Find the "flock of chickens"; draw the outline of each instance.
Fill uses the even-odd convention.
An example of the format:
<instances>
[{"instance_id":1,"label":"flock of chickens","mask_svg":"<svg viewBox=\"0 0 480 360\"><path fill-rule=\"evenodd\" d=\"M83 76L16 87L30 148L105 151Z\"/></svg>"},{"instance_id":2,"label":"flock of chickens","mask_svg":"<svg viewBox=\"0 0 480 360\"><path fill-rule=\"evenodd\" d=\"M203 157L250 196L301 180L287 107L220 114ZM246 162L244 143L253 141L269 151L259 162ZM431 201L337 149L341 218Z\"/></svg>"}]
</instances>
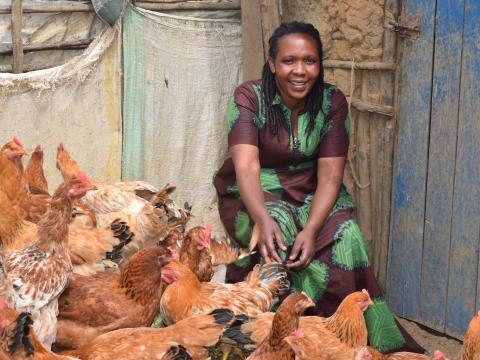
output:
<instances>
[{"instance_id":1,"label":"flock of chickens","mask_svg":"<svg viewBox=\"0 0 480 360\"><path fill-rule=\"evenodd\" d=\"M226 359L230 357L273 360L293 359L370 360L423 359L446 360L440 351L430 356L408 353L382 354L367 346L367 331L363 314L372 302L366 290L348 295L331 317L303 316L304 311L314 304L304 292L287 295L289 283L285 266L277 263L257 265L243 282L233 284L211 283L215 266L234 262L249 254L232 246L224 239L212 239L210 226L185 228L191 216L190 209L178 207L169 196L175 188L168 185L160 189L141 181L110 184L89 179L61 143L57 149L57 167L65 180L51 197L43 171L43 153L40 145L34 150L25 169L21 158L27 153L20 141L15 137L0 150L0 237L2 248L0 291L0 359L97 359ZM480 360L480 312L471 321L460 358L466 360ZM158 314L165 327L150 327ZM280 298L284 298L275 314L271 309Z\"/></svg>"}]
</instances>

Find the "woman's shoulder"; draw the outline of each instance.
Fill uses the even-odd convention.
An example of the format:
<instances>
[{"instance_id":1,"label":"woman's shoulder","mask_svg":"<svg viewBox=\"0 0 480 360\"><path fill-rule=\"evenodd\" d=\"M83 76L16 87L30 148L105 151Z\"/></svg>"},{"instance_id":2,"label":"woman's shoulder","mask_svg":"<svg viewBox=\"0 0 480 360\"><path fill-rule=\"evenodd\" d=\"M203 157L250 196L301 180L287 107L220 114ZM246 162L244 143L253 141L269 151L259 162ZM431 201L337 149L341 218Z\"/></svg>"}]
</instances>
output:
<instances>
[{"instance_id":1,"label":"woman's shoulder","mask_svg":"<svg viewBox=\"0 0 480 360\"><path fill-rule=\"evenodd\" d=\"M262 95L261 84L261 80L251 80L242 83L236 87L234 94L234 98L236 103L240 105L247 105L250 107L258 108L259 101Z\"/></svg>"},{"instance_id":2,"label":"woman's shoulder","mask_svg":"<svg viewBox=\"0 0 480 360\"><path fill-rule=\"evenodd\" d=\"M346 97L342 91L335 85L327 83L324 83L323 90L323 105L322 105L324 113L327 114L333 111L334 112L341 108L348 107Z\"/></svg>"}]
</instances>

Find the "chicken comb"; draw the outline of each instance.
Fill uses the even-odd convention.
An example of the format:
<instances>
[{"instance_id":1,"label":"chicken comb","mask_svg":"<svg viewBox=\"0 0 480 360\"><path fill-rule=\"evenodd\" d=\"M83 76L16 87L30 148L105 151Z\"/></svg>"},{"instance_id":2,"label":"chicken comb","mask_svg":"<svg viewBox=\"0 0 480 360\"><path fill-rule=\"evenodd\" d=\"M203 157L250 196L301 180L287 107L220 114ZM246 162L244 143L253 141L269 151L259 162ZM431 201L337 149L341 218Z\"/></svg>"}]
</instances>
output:
<instances>
[{"instance_id":1,"label":"chicken comb","mask_svg":"<svg viewBox=\"0 0 480 360\"><path fill-rule=\"evenodd\" d=\"M305 334L303 330L304 329L298 328L292 332L288 337L292 339L302 338L306 335Z\"/></svg>"},{"instance_id":2,"label":"chicken comb","mask_svg":"<svg viewBox=\"0 0 480 360\"><path fill-rule=\"evenodd\" d=\"M8 305L4 299L0 298L0 310L8 308Z\"/></svg>"},{"instance_id":3,"label":"chicken comb","mask_svg":"<svg viewBox=\"0 0 480 360\"><path fill-rule=\"evenodd\" d=\"M369 299L371 300L368 290L364 289L362 289L362 293L363 293L368 296Z\"/></svg>"},{"instance_id":4,"label":"chicken comb","mask_svg":"<svg viewBox=\"0 0 480 360\"><path fill-rule=\"evenodd\" d=\"M23 145L17 136L14 136L13 138L13 142L22 148L23 148Z\"/></svg>"},{"instance_id":5,"label":"chicken comb","mask_svg":"<svg viewBox=\"0 0 480 360\"><path fill-rule=\"evenodd\" d=\"M73 175L73 179L76 179L82 182L82 184L86 186L90 186L91 182L89 178L88 178L84 172L80 171L78 171Z\"/></svg>"},{"instance_id":6,"label":"chicken comb","mask_svg":"<svg viewBox=\"0 0 480 360\"><path fill-rule=\"evenodd\" d=\"M204 237L204 244L206 245L210 244L212 229L212 224L208 224L205 226Z\"/></svg>"},{"instance_id":7,"label":"chicken comb","mask_svg":"<svg viewBox=\"0 0 480 360\"><path fill-rule=\"evenodd\" d=\"M35 147L34 152L35 152L37 153L42 151L42 148L40 144L39 144Z\"/></svg>"},{"instance_id":8,"label":"chicken comb","mask_svg":"<svg viewBox=\"0 0 480 360\"><path fill-rule=\"evenodd\" d=\"M63 142L59 142L61 143L57 146L57 150L60 151L64 151L65 149L64 150L64 146Z\"/></svg>"}]
</instances>

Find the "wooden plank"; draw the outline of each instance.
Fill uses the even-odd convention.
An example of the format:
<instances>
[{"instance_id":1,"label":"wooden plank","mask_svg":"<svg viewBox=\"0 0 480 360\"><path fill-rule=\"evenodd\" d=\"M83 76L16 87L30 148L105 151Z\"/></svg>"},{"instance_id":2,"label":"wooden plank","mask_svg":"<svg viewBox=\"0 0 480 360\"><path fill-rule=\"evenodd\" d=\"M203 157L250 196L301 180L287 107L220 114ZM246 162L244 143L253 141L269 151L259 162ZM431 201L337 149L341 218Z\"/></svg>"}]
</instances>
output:
<instances>
[{"instance_id":1,"label":"wooden plank","mask_svg":"<svg viewBox=\"0 0 480 360\"><path fill-rule=\"evenodd\" d=\"M480 16L480 2L476 0L465 0L465 11L460 100L459 111L457 158L455 171L454 208L452 227L452 237L450 269L446 319L447 325L447 333L456 336L462 336L470 320L474 314L479 309L478 284L479 279L478 268L480 244L479 236L480 228L480 168L479 164L480 154L480 103L477 98L480 91L480 31L478 25L478 20Z\"/></svg>"},{"instance_id":2,"label":"wooden plank","mask_svg":"<svg viewBox=\"0 0 480 360\"><path fill-rule=\"evenodd\" d=\"M280 24L280 15L277 0L259 0L260 4L260 10L262 25L262 34L264 46L264 55L265 59L268 59L268 41L273 32Z\"/></svg>"},{"instance_id":3,"label":"wooden plank","mask_svg":"<svg viewBox=\"0 0 480 360\"><path fill-rule=\"evenodd\" d=\"M395 71L397 67L395 63L377 62L357 62L353 63L352 61L332 60L324 60L323 62L324 68L333 68L346 69L351 70L352 66L356 69L361 70L369 70L390 71Z\"/></svg>"},{"instance_id":4,"label":"wooden plank","mask_svg":"<svg viewBox=\"0 0 480 360\"><path fill-rule=\"evenodd\" d=\"M355 107L358 110L362 112L367 112L376 113L388 116L393 116L394 114L394 109L392 106L386 105L375 104L370 102L358 99L353 98L352 100L351 98L351 105Z\"/></svg>"},{"instance_id":5,"label":"wooden plank","mask_svg":"<svg viewBox=\"0 0 480 360\"><path fill-rule=\"evenodd\" d=\"M261 77L262 69L266 59L260 54L264 54L262 32L262 26L260 14L260 5L258 1L242 0L241 5L242 38L243 56L243 79L244 81L257 79Z\"/></svg>"},{"instance_id":6,"label":"wooden plank","mask_svg":"<svg viewBox=\"0 0 480 360\"><path fill-rule=\"evenodd\" d=\"M151 1L139 1L134 5L147 9L161 11L184 10L240 10L240 0L201 1L189 1L173 2ZM62 12L90 12L94 11L93 6L89 3L85 3L73 1L46 1L44 2L40 2L25 4L23 12L26 13L39 13ZM12 6L8 5L0 5L0 14L7 14L11 12Z\"/></svg>"},{"instance_id":7,"label":"wooden plank","mask_svg":"<svg viewBox=\"0 0 480 360\"><path fill-rule=\"evenodd\" d=\"M437 3L435 30L434 68L432 90L432 102L427 187L425 217L420 311L421 323L441 332L445 330L445 318L448 283L448 269L450 253L450 241L457 132L458 109L462 44L464 0L446 0Z\"/></svg>"},{"instance_id":8,"label":"wooden plank","mask_svg":"<svg viewBox=\"0 0 480 360\"><path fill-rule=\"evenodd\" d=\"M401 80L398 114L398 137L396 149L392 201L392 210L387 277L387 299L393 311L406 318L418 320L420 316L420 283L422 254L427 158L428 152L430 107L432 71L433 36L435 8L435 0L405 0L403 16L421 19L421 31L418 40L404 39L402 43Z\"/></svg>"},{"instance_id":9,"label":"wooden plank","mask_svg":"<svg viewBox=\"0 0 480 360\"><path fill-rule=\"evenodd\" d=\"M23 47L21 31L22 29L22 0L12 0L11 28L13 60L13 73L19 73L23 72Z\"/></svg>"},{"instance_id":10,"label":"wooden plank","mask_svg":"<svg viewBox=\"0 0 480 360\"><path fill-rule=\"evenodd\" d=\"M369 146L370 136L369 132L370 128L369 113L360 113L357 121L356 144L357 148L356 157L359 183L363 185L369 184L370 180L370 171L369 162L370 150ZM365 241L370 254L372 247L372 238L371 199L370 194L371 190L370 186L363 188L357 188L357 219ZM366 102L368 95L368 72L363 70L360 74L361 88L360 98Z\"/></svg>"},{"instance_id":11,"label":"wooden plank","mask_svg":"<svg viewBox=\"0 0 480 360\"><path fill-rule=\"evenodd\" d=\"M376 155L371 157L372 177L378 180L374 188L373 207L375 209L373 233L375 244L373 259L375 275L382 289L385 290L386 286L387 266L389 239L393 167L393 151L395 135L395 129L396 113L393 117L377 116L371 127L371 144L372 154ZM381 104L396 104L395 89L395 73L389 72L383 72L379 73L380 81L379 91ZM397 34L385 28L384 33L384 46L382 58L382 63L397 64ZM399 2L395 0L385 0L385 9L397 19L399 12Z\"/></svg>"},{"instance_id":12,"label":"wooden plank","mask_svg":"<svg viewBox=\"0 0 480 360\"><path fill-rule=\"evenodd\" d=\"M84 12L93 11L93 7L91 4L87 4L73 1L49 1L47 2L43 2L27 4L24 5L23 10L24 13L39 13L62 12ZM13 6L7 5L0 5L0 14L10 13Z\"/></svg>"},{"instance_id":13,"label":"wooden plank","mask_svg":"<svg viewBox=\"0 0 480 360\"><path fill-rule=\"evenodd\" d=\"M87 47L94 39L81 39L83 40L66 41L58 43L46 44L39 44L27 45L23 46L23 53L31 52L49 50L59 50L78 49L82 49ZM13 53L13 48L8 48L4 49L0 49L0 55L8 55Z\"/></svg>"},{"instance_id":14,"label":"wooden plank","mask_svg":"<svg viewBox=\"0 0 480 360\"><path fill-rule=\"evenodd\" d=\"M142 8L150 10L161 11L184 10L195 10L199 11L204 10L240 10L240 0L225 0L221 1L189 1L170 3L161 2L141 1L136 1L135 5Z\"/></svg>"}]
</instances>

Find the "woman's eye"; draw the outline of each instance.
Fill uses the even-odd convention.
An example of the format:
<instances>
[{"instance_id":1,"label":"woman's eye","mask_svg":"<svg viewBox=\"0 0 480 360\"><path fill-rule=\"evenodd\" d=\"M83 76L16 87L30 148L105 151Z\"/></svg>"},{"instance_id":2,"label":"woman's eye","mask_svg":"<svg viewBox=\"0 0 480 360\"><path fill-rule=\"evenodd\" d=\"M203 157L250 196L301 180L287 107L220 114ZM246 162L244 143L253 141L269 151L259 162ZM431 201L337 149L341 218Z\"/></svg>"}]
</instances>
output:
<instances>
[{"instance_id":1,"label":"woman's eye","mask_svg":"<svg viewBox=\"0 0 480 360\"><path fill-rule=\"evenodd\" d=\"M306 59L305 62L306 64L311 65L315 64L316 62L316 60L312 59Z\"/></svg>"},{"instance_id":2,"label":"woman's eye","mask_svg":"<svg viewBox=\"0 0 480 360\"><path fill-rule=\"evenodd\" d=\"M291 59L287 59L283 60L283 64L284 63L288 65L293 64L293 60Z\"/></svg>"}]
</instances>

